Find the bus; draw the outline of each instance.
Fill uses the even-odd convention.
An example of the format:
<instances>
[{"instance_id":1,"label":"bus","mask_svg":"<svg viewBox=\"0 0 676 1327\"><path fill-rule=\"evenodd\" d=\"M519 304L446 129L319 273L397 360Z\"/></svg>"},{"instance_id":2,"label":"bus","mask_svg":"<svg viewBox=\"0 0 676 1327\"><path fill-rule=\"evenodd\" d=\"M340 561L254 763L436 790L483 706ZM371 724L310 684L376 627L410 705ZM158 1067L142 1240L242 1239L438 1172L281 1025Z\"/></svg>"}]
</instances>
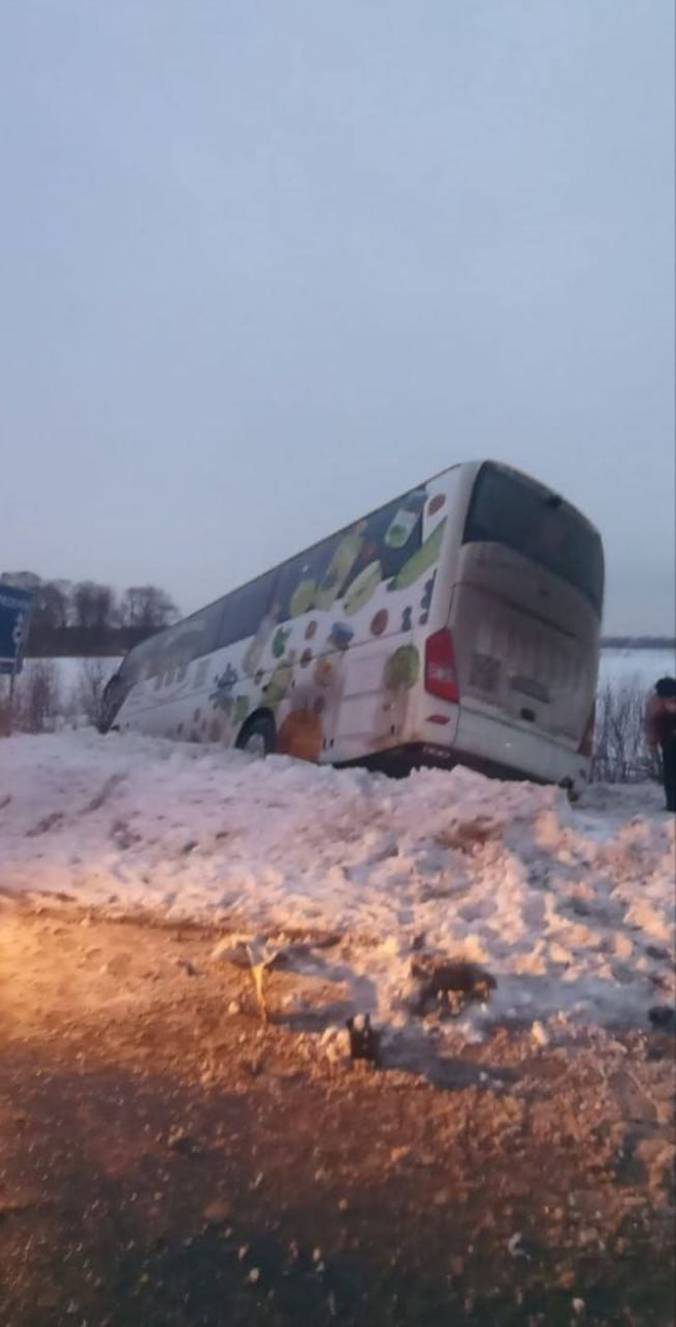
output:
<instances>
[{"instance_id":1,"label":"bus","mask_svg":"<svg viewBox=\"0 0 676 1327\"><path fill-rule=\"evenodd\" d=\"M131 649L104 692L98 728L140 732L195 742L221 743L260 755L276 752L318 763L363 764L397 774L421 765L468 765L488 774L575 786L587 780L590 760L604 586L604 557L599 532L573 505L538 481L506 465L489 460L456 464Z\"/></svg>"}]
</instances>

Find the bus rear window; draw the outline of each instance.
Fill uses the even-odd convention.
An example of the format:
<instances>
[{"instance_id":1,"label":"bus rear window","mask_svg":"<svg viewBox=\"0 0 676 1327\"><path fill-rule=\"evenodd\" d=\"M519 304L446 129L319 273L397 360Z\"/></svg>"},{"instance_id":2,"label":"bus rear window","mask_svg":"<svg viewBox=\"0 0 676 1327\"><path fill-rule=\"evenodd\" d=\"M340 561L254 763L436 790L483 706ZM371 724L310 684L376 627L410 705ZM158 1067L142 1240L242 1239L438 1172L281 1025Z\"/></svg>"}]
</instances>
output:
<instances>
[{"instance_id":1,"label":"bus rear window","mask_svg":"<svg viewBox=\"0 0 676 1327\"><path fill-rule=\"evenodd\" d=\"M603 552L599 536L577 512L562 500L538 485L487 465L481 471L475 486L465 527L464 542L489 542L503 544L559 576L584 594L600 615L602 607L604 582Z\"/></svg>"}]
</instances>

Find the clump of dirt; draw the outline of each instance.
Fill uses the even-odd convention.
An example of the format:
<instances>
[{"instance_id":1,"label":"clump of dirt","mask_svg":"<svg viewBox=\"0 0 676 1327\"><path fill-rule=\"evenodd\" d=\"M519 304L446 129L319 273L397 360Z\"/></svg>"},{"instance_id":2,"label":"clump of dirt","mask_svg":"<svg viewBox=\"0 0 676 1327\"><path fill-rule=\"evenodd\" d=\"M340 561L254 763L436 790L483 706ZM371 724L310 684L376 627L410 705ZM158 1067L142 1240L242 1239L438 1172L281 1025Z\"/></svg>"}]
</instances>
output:
<instances>
[{"instance_id":1,"label":"clump of dirt","mask_svg":"<svg viewBox=\"0 0 676 1327\"><path fill-rule=\"evenodd\" d=\"M429 955L422 955L413 959L411 966L411 975L418 984L417 996L414 1001L416 1012L423 1014L435 1003L448 1011L457 1015L472 1002L485 1003L498 985L493 975L479 965L462 959L442 959Z\"/></svg>"}]
</instances>

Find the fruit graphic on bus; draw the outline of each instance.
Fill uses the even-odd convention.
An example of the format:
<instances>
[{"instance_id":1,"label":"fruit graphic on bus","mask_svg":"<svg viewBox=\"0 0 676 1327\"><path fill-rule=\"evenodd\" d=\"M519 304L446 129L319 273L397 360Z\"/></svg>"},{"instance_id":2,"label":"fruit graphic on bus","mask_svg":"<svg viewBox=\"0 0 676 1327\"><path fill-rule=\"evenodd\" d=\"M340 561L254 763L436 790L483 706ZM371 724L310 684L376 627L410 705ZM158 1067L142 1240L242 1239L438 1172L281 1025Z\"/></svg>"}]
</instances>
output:
<instances>
[{"instance_id":1,"label":"fruit graphic on bus","mask_svg":"<svg viewBox=\"0 0 676 1327\"><path fill-rule=\"evenodd\" d=\"M329 646L337 650L347 650L354 634L353 630L346 623L336 622L332 626L328 641Z\"/></svg>"},{"instance_id":2,"label":"fruit graphic on bus","mask_svg":"<svg viewBox=\"0 0 676 1327\"><path fill-rule=\"evenodd\" d=\"M216 677L214 690L211 693L209 698L213 706L219 708L226 709L233 689L238 680L238 673L229 662L224 671Z\"/></svg>"},{"instance_id":3,"label":"fruit graphic on bus","mask_svg":"<svg viewBox=\"0 0 676 1327\"><path fill-rule=\"evenodd\" d=\"M298 759L317 762L319 758L322 744L322 728L320 716L310 709L299 709L291 712L280 725L277 735L276 750L279 754L287 754Z\"/></svg>"},{"instance_id":4,"label":"fruit graphic on bus","mask_svg":"<svg viewBox=\"0 0 676 1327\"><path fill-rule=\"evenodd\" d=\"M387 610L381 608L373 617L370 624L371 633L376 636L382 635L386 631L389 616Z\"/></svg>"},{"instance_id":5,"label":"fruit graphic on bus","mask_svg":"<svg viewBox=\"0 0 676 1327\"><path fill-rule=\"evenodd\" d=\"M435 528L430 536L403 566L394 580L392 588L396 590L409 587L413 584L431 567L436 563L439 557L444 530L447 518L443 518Z\"/></svg>"},{"instance_id":6,"label":"fruit graphic on bus","mask_svg":"<svg viewBox=\"0 0 676 1327\"><path fill-rule=\"evenodd\" d=\"M390 524L384 536L384 543L387 548L402 549L407 542L419 519L419 512L401 508Z\"/></svg>"},{"instance_id":7,"label":"fruit graphic on bus","mask_svg":"<svg viewBox=\"0 0 676 1327\"><path fill-rule=\"evenodd\" d=\"M330 686L333 680L334 674L334 666L331 660L325 657L320 657L317 661L314 671L314 679L317 685L324 687Z\"/></svg>"},{"instance_id":8,"label":"fruit graphic on bus","mask_svg":"<svg viewBox=\"0 0 676 1327\"><path fill-rule=\"evenodd\" d=\"M275 658L282 658L286 648L286 643L291 633L289 628L279 627L274 636L272 643L272 653Z\"/></svg>"},{"instance_id":9,"label":"fruit graphic on bus","mask_svg":"<svg viewBox=\"0 0 676 1327\"><path fill-rule=\"evenodd\" d=\"M429 611L431 604L436 574L436 570L430 579L425 582L424 590L420 605L419 625L425 625L429 617Z\"/></svg>"},{"instance_id":10,"label":"fruit graphic on bus","mask_svg":"<svg viewBox=\"0 0 676 1327\"><path fill-rule=\"evenodd\" d=\"M381 702L376 713L372 738L373 749L378 749L384 742L390 744L392 738L400 738L405 728L412 689L420 676L420 657L418 649L412 645L405 645L397 648L385 663L382 682L383 690Z\"/></svg>"},{"instance_id":11,"label":"fruit graphic on bus","mask_svg":"<svg viewBox=\"0 0 676 1327\"><path fill-rule=\"evenodd\" d=\"M244 653L242 660L242 668L247 676L253 676L257 670L269 639L275 628L277 621L276 609L264 615L260 622L256 632Z\"/></svg>"},{"instance_id":12,"label":"fruit graphic on bus","mask_svg":"<svg viewBox=\"0 0 676 1327\"><path fill-rule=\"evenodd\" d=\"M316 595L315 606L323 610L331 608L338 597L362 549L366 522L362 521L341 539L334 552Z\"/></svg>"},{"instance_id":13,"label":"fruit graphic on bus","mask_svg":"<svg viewBox=\"0 0 676 1327\"><path fill-rule=\"evenodd\" d=\"M394 692L411 689L415 684L418 678L420 670L420 657L418 649L412 645L406 645L398 648L386 662L384 672L383 681L386 688Z\"/></svg>"},{"instance_id":14,"label":"fruit graphic on bus","mask_svg":"<svg viewBox=\"0 0 676 1327\"><path fill-rule=\"evenodd\" d=\"M382 569L379 561L374 561L361 571L349 587L344 597L343 604L345 613L349 616L356 614L371 598L380 584L382 577Z\"/></svg>"},{"instance_id":15,"label":"fruit graphic on bus","mask_svg":"<svg viewBox=\"0 0 676 1327\"><path fill-rule=\"evenodd\" d=\"M264 690L265 700L268 705L274 706L280 703L286 695L293 677L293 660L289 659L278 665L274 671L267 686Z\"/></svg>"},{"instance_id":16,"label":"fruit graphic on bus","mask_svg":"<svg viewBox=\"0 0 676 1327\"><path fill-rule=\"evenodd\" d=\"M309 611L314 605L317 590L317 586L314 580L308 578L300 581L291 597L289 607L291 617L297 617Z\"/></svg>"},{"instance_id":17,"label":"fruit graphic on bus","mask_svg":"<svg viewBox=\"0 0 676 1327\"><path fill-rule=\"evenodd\" d=\"M246 718L249 712L250 706L249 699L244 695L239 695L235 701L235 706L232 720L236 723L242 723Z\"/></svg>"},{"instance_id":18,"label":"fruit graphic on bus","mask_svg":"<svg viewBox=\"0 0 676 1327\"><path fill-rule=\"evenodd\" d=\"M432 597L436 575L436 570L430 579L425 584L420 606L422 611L428 611L431 604Z\"/></svg>"}]
</instances>

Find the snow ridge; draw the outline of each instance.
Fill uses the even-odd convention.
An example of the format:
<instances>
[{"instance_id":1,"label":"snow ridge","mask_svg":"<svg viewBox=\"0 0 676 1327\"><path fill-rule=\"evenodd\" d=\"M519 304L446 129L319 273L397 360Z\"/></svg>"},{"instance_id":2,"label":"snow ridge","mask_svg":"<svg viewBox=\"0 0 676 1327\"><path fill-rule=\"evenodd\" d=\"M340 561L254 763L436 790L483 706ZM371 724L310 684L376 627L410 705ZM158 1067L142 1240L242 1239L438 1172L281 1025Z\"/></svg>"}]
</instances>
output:
<instances>
[{"instance_id":1,"label":"snow ridge","mask_svg":"<svg viewBox=\"0 0 676 1327\"><path fill-rule=\"evenodd\" d=\"M37 899L46 891L118 914L146 909L163 918L208 921L259 934L334 932L340 941L324 955L324 974L343 984L356 1009L369 1002L372 1014L393 1029L410 1022L411 957L422 950L482 964L498 979L489 1007L472 1021L554 1019L616 1023L645 1021L648 1006L673 999L674 829L654 788L593 789L579 808L571 808L562 792L525 783L498 783L463 769L420 771L399 782L361 770L312 766L279 756L259 763L239 753L142 737L79 732L7 739L0 748L0 890Z\"/></svg>"}]
</instances>

